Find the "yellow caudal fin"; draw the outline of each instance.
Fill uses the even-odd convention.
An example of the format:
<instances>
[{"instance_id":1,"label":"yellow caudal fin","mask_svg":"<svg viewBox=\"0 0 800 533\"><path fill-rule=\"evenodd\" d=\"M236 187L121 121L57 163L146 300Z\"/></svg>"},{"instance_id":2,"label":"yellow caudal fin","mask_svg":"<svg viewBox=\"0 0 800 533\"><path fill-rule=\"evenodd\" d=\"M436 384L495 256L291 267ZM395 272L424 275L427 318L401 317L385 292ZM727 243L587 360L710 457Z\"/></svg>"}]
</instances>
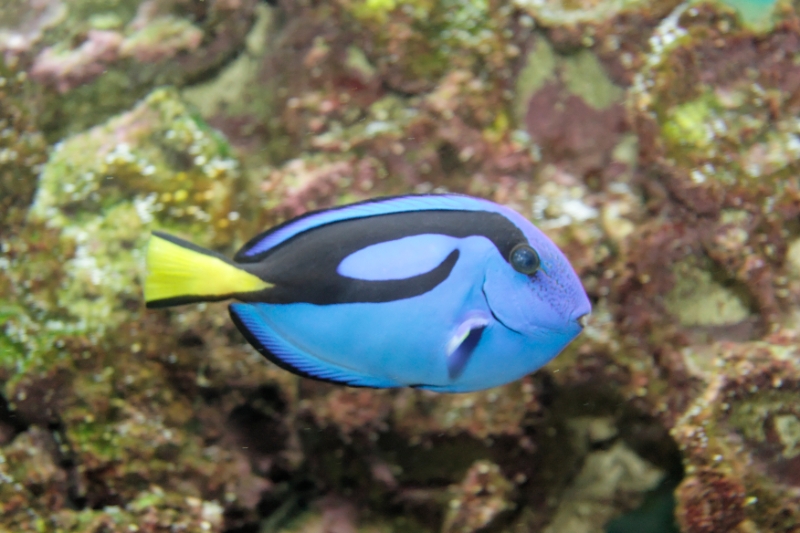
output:
<instances>
[{"instance_id":1,"label":"yellow caudal fin","mask_svg":"<svg viewBox=\"0 0 800 533\"><path fill-rule=\"evenodd\" d=\"M172 236L159 232L154 232L149 241L147 251L147 272L144 285L144 293L147 306L151 308L165 307L203 301L215 301L229 298L234 295L262 290L271 287L272 285L241 269L231 262L214 253Z\"/></svg>"}]
</instances>

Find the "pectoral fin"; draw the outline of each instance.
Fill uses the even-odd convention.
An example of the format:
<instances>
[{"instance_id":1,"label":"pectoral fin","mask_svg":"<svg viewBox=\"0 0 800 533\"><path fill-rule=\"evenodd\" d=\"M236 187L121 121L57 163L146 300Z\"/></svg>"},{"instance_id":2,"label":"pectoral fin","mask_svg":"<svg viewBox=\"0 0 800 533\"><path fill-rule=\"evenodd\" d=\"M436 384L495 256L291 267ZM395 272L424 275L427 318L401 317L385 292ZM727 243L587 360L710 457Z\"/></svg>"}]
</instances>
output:
<instances>
[{"instance_id":1,"label":"pectoral fin","mask_svg":"<svg viewBox=\"0 0 800 533\"><path fill-rule=\"evenodd\" d=\"M456 329L447 346L447 366L450 379L456 379L462 374L474 351L478 345L482 335L489 322L488 318L481 315L471 316L462 322Z\"/></svg>"}]
</instances>

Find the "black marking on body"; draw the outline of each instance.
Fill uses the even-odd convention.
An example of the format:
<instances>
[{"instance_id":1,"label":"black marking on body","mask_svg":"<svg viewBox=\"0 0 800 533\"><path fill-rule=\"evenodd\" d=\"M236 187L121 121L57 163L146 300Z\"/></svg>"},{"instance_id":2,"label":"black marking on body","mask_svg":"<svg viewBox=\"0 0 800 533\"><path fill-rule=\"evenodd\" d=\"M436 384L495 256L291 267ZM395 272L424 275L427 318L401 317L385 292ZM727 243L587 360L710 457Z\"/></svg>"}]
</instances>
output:
<instances>
[{"instance_id":1,"label":"black marking on body","mask_svg":"<svg viewBox=\"0 0 800 533\"><path fill-rule=\"evenodd\" d=\"M206 295L192 295L180 296L150 301L146 302L145 307L148 309L159 309L190 304L197 303L215 302L227 300L238 297L238 294L232 293L233 294L228 294L212 296Z\"/></svg>"},{"instance_id":2,"label":"black marking on body","mask_svg":"<svg viewBox=\"0 0 800 533\"><path fill-rule=\"evenodd\" d=\"M227 263L231 263L231 260L221 254L209 249L197 245L191 242L159 230L152 231L152 235L172 243L180 247L184 248L209 256L219 259Z\"/></svg>"},{"instance_id":3,"label":"black marking on body","mask_svg":"<svg viewBox=\"0 0 800 533\"><path fill-rule=\"evenodd\" d=\"M515 245L528 242L521 230L500 213L484 211L427 210L386 214L339 221L313 228L292 237L270 249L251 257L238 253L235 261L244 269L275 286L265 290L240 296L240 300L270 303L296 303L301 302L322 305L363 302L388 302L417 296L432 290L449 276L459 256L458 249L451 252L443 262L429 272L400 280L364 280L349 278L339 274L336 269L344 258L371 245L422 234L438 234L461 238L472 236L484 236L493 243L503 258L507 259Z\"/></svg>"}]
</instances>

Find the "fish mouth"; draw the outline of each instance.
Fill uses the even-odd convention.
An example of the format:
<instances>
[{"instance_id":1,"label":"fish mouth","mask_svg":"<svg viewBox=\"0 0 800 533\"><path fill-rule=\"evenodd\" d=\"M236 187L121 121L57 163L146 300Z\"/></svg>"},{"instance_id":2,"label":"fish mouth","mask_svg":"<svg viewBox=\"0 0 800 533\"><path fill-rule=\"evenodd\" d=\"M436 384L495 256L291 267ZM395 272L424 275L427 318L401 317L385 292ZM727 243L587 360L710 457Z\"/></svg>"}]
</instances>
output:
<instances>
[{"instance_id":1,"label":"fish mouth","mask_svg":"<svg viewBox=\"0 0 800 533\"><path fill-rule=\"evenodd\" d=\"M521 335L526 335L525 333L511 326L502 320L493 310L486 291L484 282L481 287L481 291L488 309L492 317L500 324L507 329ZM565 326L569 329L568 325L570 322L576 324L580 328L579 332L584 330L588 324L591 314L591 310L581 314L577 317L571 318L566 322ZM544 329L555 332L562 332L563 328L557 328L544 326L540 326Z\"/></svg>"}]
</instances>

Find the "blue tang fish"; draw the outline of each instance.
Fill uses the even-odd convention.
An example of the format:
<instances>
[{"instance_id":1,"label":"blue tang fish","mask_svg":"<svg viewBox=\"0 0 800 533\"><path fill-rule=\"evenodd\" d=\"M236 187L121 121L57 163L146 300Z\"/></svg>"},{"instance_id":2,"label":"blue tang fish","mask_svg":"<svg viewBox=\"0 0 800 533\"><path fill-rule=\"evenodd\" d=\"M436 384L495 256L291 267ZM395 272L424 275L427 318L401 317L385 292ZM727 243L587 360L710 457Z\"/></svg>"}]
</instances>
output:
<instances>
[{"instance_id":1,"label":"blue tang fish","mask_svg":"<svg viewBox=\"0 0 800 533\"><path fill-rule=\"evenodd\" d=\"M145 298L148 307L155 308L198 302L237 299L229 307L231 318L250 344L275 364L298 375L349 386L382 388L408 386L443 392L477 391L507 383L529 374L548 362L579 334L592 305L568 260L550 239L517 212L486 200L450 194L383 198L305 214L254 237L231 260L164 233L154 232L148 244Z\"/></svg>"}]
</instances>

